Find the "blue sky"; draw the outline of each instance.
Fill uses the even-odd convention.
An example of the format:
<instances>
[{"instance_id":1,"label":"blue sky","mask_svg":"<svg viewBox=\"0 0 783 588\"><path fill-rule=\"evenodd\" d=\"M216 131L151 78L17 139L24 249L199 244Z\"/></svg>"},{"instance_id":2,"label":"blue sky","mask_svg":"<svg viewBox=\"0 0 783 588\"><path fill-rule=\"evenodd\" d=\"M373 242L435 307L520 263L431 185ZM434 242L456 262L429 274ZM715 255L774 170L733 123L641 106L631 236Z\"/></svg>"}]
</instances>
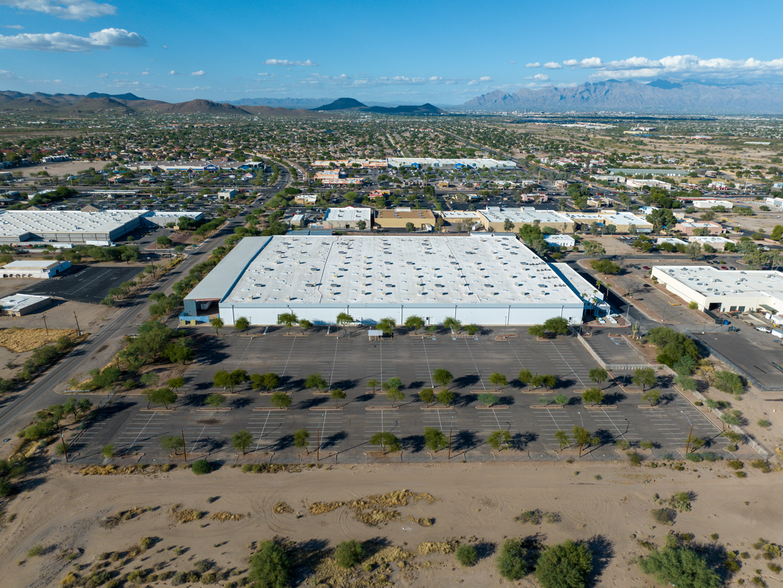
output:
<instances>
[{"instance_id":1,"label":"blue sky","mask_svg":"<svg viewBox=\"0 0 783 588\"><path fill-rule=\"evenodd\" d=\"M150 0L0 0L0 89L47 93L132 92L143 97L176 102L200 98L224 100L258 97L354 97L363 101L457 104L492 90L514 91L522 87L565 86L608 79L631 79L643 82L658 78L682 78L722 82L783 82L783 44L779 41L783 3L768 1L661 1L653 3L602 1L531 2L523 0L486 2L389 0L384 2L274 0L221 2Z\"/></svg>"}]
</instances>

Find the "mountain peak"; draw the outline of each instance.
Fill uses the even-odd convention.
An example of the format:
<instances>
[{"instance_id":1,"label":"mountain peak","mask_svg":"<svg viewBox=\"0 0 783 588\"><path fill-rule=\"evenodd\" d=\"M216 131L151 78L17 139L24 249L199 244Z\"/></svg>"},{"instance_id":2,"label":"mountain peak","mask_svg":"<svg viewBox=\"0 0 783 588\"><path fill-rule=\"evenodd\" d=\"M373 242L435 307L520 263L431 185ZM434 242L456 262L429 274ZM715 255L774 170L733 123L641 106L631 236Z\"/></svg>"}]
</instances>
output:
<instances>
[{"instance_id":1,"label":"mountain peak","mask_svg":"<svg viewBox=\"0 0 783 588\"><path fill-rule=\"evenodd\" d=\"M312 110L322 110L327 111L336 110L344 110L356 108L365 108L366 105L353 98L346 97L342 97L328 104L323 105Z\"/></svg>"}]
</instances>

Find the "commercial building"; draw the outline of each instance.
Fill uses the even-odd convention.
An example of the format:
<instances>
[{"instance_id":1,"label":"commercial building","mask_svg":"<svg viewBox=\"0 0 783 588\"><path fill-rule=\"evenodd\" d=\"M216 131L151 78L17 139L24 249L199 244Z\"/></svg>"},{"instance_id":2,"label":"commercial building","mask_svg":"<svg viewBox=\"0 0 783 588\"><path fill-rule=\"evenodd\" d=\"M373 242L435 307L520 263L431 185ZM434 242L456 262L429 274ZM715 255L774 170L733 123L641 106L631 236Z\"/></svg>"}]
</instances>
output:
<instances>
[{"instance_id":1,"label":"commercial building","mask_svg":"<svg viewBox=\"0 0 783 588\"><path fill-rule=\"evenodd\" d=\"M544 235L544 241L550 246L570 248L576 244L575 238L569 235L559 234L554 235Z\"/></svg>"},{"instance_id":2,"label":"commercial building","mask_svg":"<svg viewBox=\"0 0 783 588\"><path fill-rule=\"evenodd\" d=\"M408 223L413 223L415 230L431 230L435 225L436 221L434 213L428 209L412 209L408 207L400 207L402 208L376 210L374 222L376 227L384 229L405 229Z\"/></svg>"},{"instance_id":3,"label":"commercial building","mask_svg":"<svg viewBox=\"0 0 783 588\"><path fill-rule=\"evenodd\" d=\"M346 173L342 170L328 170L317 172L314 177L314 180L319 181L324 185L337 185L341 186L350 185L360 185L364 183L365 179L361 177L347 177Z\"/></svg>"},{"instance_id":4,"label":"commercial building","mask_svg":"<svg viewBox=\"0 0 783 588\"><path fill-rule=\"evenodd\" d=\"M686 176L690 170L675 169L651 168L614 168L608 170L610 174L617 175L621 174L627 176L650 175L654 176L677 177Z\"/></svg>"},{"instance_id":5,"label":"commercial building","mask_svg":"<svg viewBox=\"0 0 783 588\"><path fill-rule=\"evenodd\" d=\"M60 274L72 266L70 261L34 260L22 260L11 262L0 268L0 275L4 278L24 278L47 279Z\"/></svg>"},{"instance_id":6,"label":"commercial building","mask_svg":"<svg viewBox=\"0 0 783 588\"><path fill-rule=\"evenodd\" d=\"M317 198L317 194L297 194L294 199L295 204L300 205L315 205Z\"/></svg>"},{"instance_id":7,"label":"commercial building","mask_svg":"<svg viewBox=\"0 0 783 588\"><path fill-rule=\"evenodd\" d=\"M237 194L237 190L233 189L225 189L227 190L222 190L218 192L217 199L220 200L230 200L234 198Z\"/></svg>"},{"instance_id":8,"label":"commercial building","mask_svg":"<svg viewBox=\"0 0 783 588\"><path fill-rule=\"evenodd\" d=\"M734 243L732 240L718 236L688 236L688 243L696 242L703 246L708 245L719 251L724 250L726 245L730 243Z\"/></svg>"},{"instance_id":9,"label":"commercial building","mask_svg":"<svg viewBox=\"0 0 783 588\"><path fill-rule=\"evenodd\" d=\"M701 310L716 310L724 312L763 310L775 314L783 312L783 273L776 271L734 271L720 270L714 266L654 266L651 274L669 290L683 299L688 303L695 302Z\"/></svg>"},{"instance_id":10,"label":"commercial building","mask_svg":"<svg viewBox=\"0 0 783 588\"><path fill-rule=\"evenodd\" d=\"M453 226L462 224L468 227L472 227L478 224L480 225L481 218L477 211L444 211L446 210L436 213L441 217L442 217L447 225Z\"/></svg>"},{"instance_id":11,"label":"commercial building","mask_svg":"<svg viewBox=\"0 0 783 588\"><path fill-rule=\"evenodd\" d=\"M23 316L50 306L51 298L46 296L40 296L17 293L0 299L0 314L7 316Z\"/></svg>"},{"instance_id":12,"label":"commercial building","mask_svg":"<svg viewBox=\"0 0 783 588\"><path fill-rule=\"evenodd\" d=\"M370 230L372 223L372 209L368 208L362 208L347 207L343 208L327 208L324 214L323 228L335 230Z\"/></svg>"},{"instance_id":13,"label":"commercial building","mask_svg":"<svg viewBox=\"0 0 783 588\"><path fill-rule=\"evenodd\" d=\"M695 230L702 232L706 229L710 235L718 235L726 232L726 229L719 223L703 221L705 222L680 222L675 225L674 230L679 231L686 235L693 235Z\"/></svg>"},{"instance_id":14,"label":"commercial building","mask_svg":"<svg viewBox=\"0 0 783 588\"><path fill-rule=\"evenodd\" d=\"M517 168L516 162L508 160L504 161L483 158L475 159L453 159L431 158L387 158L389 167L396 168L406 167L413 168L430 167L444 169L460 169L464 168L479 169L490 169L513 170Z\"/></svg>"},{"instance_id":15,"label":"commercial building","mask_svg":"<svg viewBox=\"0 0 783 588\"><path fill-rule=\"evenodd\" d=\"M109 245L115 240L144 225L144 216L150 212L145 210L107 210L99 212L7 210L0 212L0 243L9 244L31 242L63 242L79 244Z\"/></svg>"},{"instance_id":16,"label":"commercial building","mask_svg":"<svg viewBox=\"0 0 783 588\"><path fill-rule=\"evenodd\" d=\"M637 233L648 233L652 231L653 225L644 218L624 211L606 210L598 212L589 212L561 213L570 220L574 226L575 230L581 230L597 222L598 226L614 225L617 233L630 233L632 228Z\"/></svg>"},{"instance_id":17,"label":"commercial building","mask_svg":"<svg viewBox=\"0 0 783 588\"><path fill-rule=\"evenodd\" d=\"M342 160L317 160L312 163L313 167L323 168L334 167L353 167L357 166L363 168L375 168L384 169L388 167L388 162L384 159L346 159Z\"/></svg>"},{"instance_id":18,"label":"commercial building","mask_svg":"<svg viewBox=\"0 0 783 588\"><path fill-rule=\"evenodd\" d=\"M574 222L563 214L549 210L541 210L530 207L511 208L495 207L488 207L478 211L482 224L486 230L499 231L505 231L506 220L512 222L516 232L524 224L538 224L540 228L551 228L563 233L574 233Z\"/></svg>"},{"instance_id":19,"label":"commercial building","mask_svg":"<svg viewBox=\"0 0 783 588\"><path fill-rule=\"evenodd\" d=\"M252 237L243 239L184 300L184 315L191 317L217 307L221 319L227 324L234 324L239 317L246 317L253 325L277 324L279 314L291 312L318 325L335 324L337 316L343 312L352 316L358 323L372 325L389 316L401 325L411 315L422 316L428 324L439 324L449 317L468 323L488 325L527 325L541 323L551 317L563 317L572 324L581 324L585 303L550 266L512 236L482 233L469 236L292 236Z\"/></svg>"},{"instance_id":20,"label":"commercial building","mask_svg":"<svg viewBox=\"0 0 783 588\"><path fill-rule=\"evenodd\" d=\"M204 212L174 211L149 211L143 215L144 220L158 226L164 227L170 223L177 225L179 218L184 217L196 222L201 221L204 217Z\"/></svg>"},{"instance_id":21,"label":"commercial building","mask_svg":"<svg viewBox=\"0 0 783 588\"><path fill-rule=\"evenodd\" d=\"M695 208L702 209L710 209L713 207L721 206L729 210L733 209L734 205L734 202L727 200L705 199L693 199L692 204Z\"/></svg>"}]
</instances>

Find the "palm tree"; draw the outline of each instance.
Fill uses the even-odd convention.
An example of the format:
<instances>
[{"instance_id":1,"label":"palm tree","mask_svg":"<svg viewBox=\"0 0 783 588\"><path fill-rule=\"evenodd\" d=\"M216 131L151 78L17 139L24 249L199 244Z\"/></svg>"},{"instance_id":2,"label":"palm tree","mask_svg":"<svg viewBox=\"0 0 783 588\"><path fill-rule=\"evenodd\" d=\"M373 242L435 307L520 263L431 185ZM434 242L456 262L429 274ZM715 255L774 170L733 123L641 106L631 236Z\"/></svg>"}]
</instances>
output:
<instances>
[{"instance_id":1,"label":"palm tree","mask_svg":"<svg viewBox=\"0 0 783 588\"><path fill-rule=\"evenodd\" d=\"M284 313L278 315L277 324L288 327L288 334L290 334L291 327L299 322L296 314L292 312Z\"/></svg>"}]
</instances>

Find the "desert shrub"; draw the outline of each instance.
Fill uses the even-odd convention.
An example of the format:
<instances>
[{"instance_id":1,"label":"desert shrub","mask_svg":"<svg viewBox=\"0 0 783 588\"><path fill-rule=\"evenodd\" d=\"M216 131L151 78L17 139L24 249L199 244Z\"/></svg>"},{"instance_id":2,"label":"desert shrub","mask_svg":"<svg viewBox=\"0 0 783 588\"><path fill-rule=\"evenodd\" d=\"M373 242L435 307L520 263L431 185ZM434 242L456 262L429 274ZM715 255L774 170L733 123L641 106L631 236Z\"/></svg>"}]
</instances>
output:
<instances>
[{"instance_id":1,"label":"desert shrub","mask_svg":"<svg viewBox=\"0 0 783 588\"><path fill-rule=\"evenodd\" d=\"M476 564L478 557L475 547L469 545L463 544L458 546L455 552L455 556L458 562L464 567L471 567Z\"/></svg>"},{"instance_id":2,"label":"desert shrub","mask_svg":"<svg viewBox=\"0 0 783 588\"><path fill-rule=\"evenodd\" d=\"M634 452L629 452L628 451L627 456L631 465L634 466L640 466L642 462L642 458L638 453Z\"/></svg>"},{"instance_id":3,"label":"desert shrub","mask_svg":"<svg viewBox=\"0 0 783 588\"><path fill-rule=\"evenodd\" d=\"M653 550L648 556L640 558L638 562L640 567L645 573L655 576L661 584L677 586L683 588L717 588L722 585L721 579L709 566L705 558L688 548L680 546L661 550Z\"/></svg>"},{"instance_id":4,"label":"desert shrub","mask_svg":"<svg viewBox=\"0 0 783 588\"><path fill-rule=\"evenodd\" d=\"M686 456L687 459L695 463L699 463L699 462L703 461L703 457L700 454L696 453L688 453Z\"/></svg>"},{"instance_id":5,"label":"desert shrub","mask_svg":"<svg viewBox=\"0 0 783 588\"><path fill-rule=\"evenodd\" d=\"M767 428L771 427L771 422L765 419L761 419L757 421L757 425L763 428Z\"/></svg>"},{"instance_id":6,"label":"desert shrub","mask_svg":"<svg viewBox=\"0 0 783 588\"><path fill-rule=\"evenodd\" d=\"M744 465L741 461L737 460L730 460L726 463L731 469L735 470L739 470L743 469Z\"/></svg>"},{"instance_id":7,"label":"desert shrub","mask_svg":"<svg viewBox=\"0 0 783 588\"><path fill-rule=\"evenodd\" d=\"M287 555L281 546L271 541L265 541L260 544L258 550L249 560L250 570L247 577L250 582L254 582L257 588L287 588L290 564Z\"/></svg>"},{"instance_id":8,"label":"desert shrub","mask_svg":"<svg viewBox=\"0 0 783 588\"><path fill-rule=\"evenodd\" d=\"M651 509L651 515L655 521L661 524L671 524L674 519L674 513L668 509Z\"/></svg>"},{"instance_id":9,"label":"desert shrub","mask_svg":"<svg viewBox=\"0 0 783 588\"><path fill-rule=\"evenodd\" d=\"M207 474L211 472L212 468L208 461L204 459L200 459L195 461L192 465L192 470L194 474L199 475Z\"/></svg>"},{"instance_id":10,"label":"desert shrub","mask_svg":"<svg viewBox=\"0 0 783 588\"><path fill-rule=\"evenodd\" d=\"M215 565L209 560L203 559L205 560L200 560L196 562L194 566L197 571L202 574L210 570Z\"/></svg>"},{"instance_id":11,"label":"desert shrub","mask_svg":"<svg viewBox=\"0 0 783 588\"><path fill-rule=\"evenodd\" d=\"M771 469L768 463L764 460L760 459L752 460L750 465L754 468L759 469L763 473L770 473Z\"/></svg>"},{"instance_id":12,"label":"desert shrub","mask_svg":"<svg viewBox=\"0 0 783 588\"><path fill-rule=\"evenodd\" d=\"M345 568L351 568L360 563L363 558L364 552L363 544L355 540L340 542L335 551L335 559L338 566Z\"/></svg>"},{"instance_id":13,"label":"desert shrub","mask_svg":"<svg viewBox=\"0 0 783 588\"><path fill-rule=\"evenodd\" d=\"M499 572L502 577L511 581L516 581L521 579L529 572L528 551L525 547L521 539L515 538L508 538L504 543L496 560L496 566Z\"/></svg>"},{"instance_id":14,"label":"desert shrub","mask_svg":"<svg viewBox=\"0 0 783 588\"><path fill-rule=\"evenodd\" d=\"M171 584L175 586L181 585L186 583L187 579L187 574L183 572L176 572L171 579Z\"/></svg>"},{"instance_id":15,"label":"desert shrub","mask_svg":"<svg viewBox=\"0 0 783 588\"><path fill-rule=\"evenodd\" d=\"M747 473L743 471L736 471L735 474L736 477L741 478L745 478L747 477Z\"/></svg>"},{"instance_id":16,"label":"desert shrub","mask_svg":"<svg viewBox=\"0 0 783 588\"><path fill-rule=\"evenodd\" d=\"M589 575L592 570L592 552L583 544L567 540L560 544L547 547L540 556L536 565L536 577L543 588L582 588L586 586Z\"/></svg>"},{"instance_id":17,"label":"desert shrub","mask_svg":"<svg viewBox=\"0 0 783 588\"><path fill-rule=\"evenodd\" d=\"M139 546L142 552L146 551L151 547L154 545L155 541L156 540L150 537L143 537L139 542Z\"/></svg>"}]
</instances>

